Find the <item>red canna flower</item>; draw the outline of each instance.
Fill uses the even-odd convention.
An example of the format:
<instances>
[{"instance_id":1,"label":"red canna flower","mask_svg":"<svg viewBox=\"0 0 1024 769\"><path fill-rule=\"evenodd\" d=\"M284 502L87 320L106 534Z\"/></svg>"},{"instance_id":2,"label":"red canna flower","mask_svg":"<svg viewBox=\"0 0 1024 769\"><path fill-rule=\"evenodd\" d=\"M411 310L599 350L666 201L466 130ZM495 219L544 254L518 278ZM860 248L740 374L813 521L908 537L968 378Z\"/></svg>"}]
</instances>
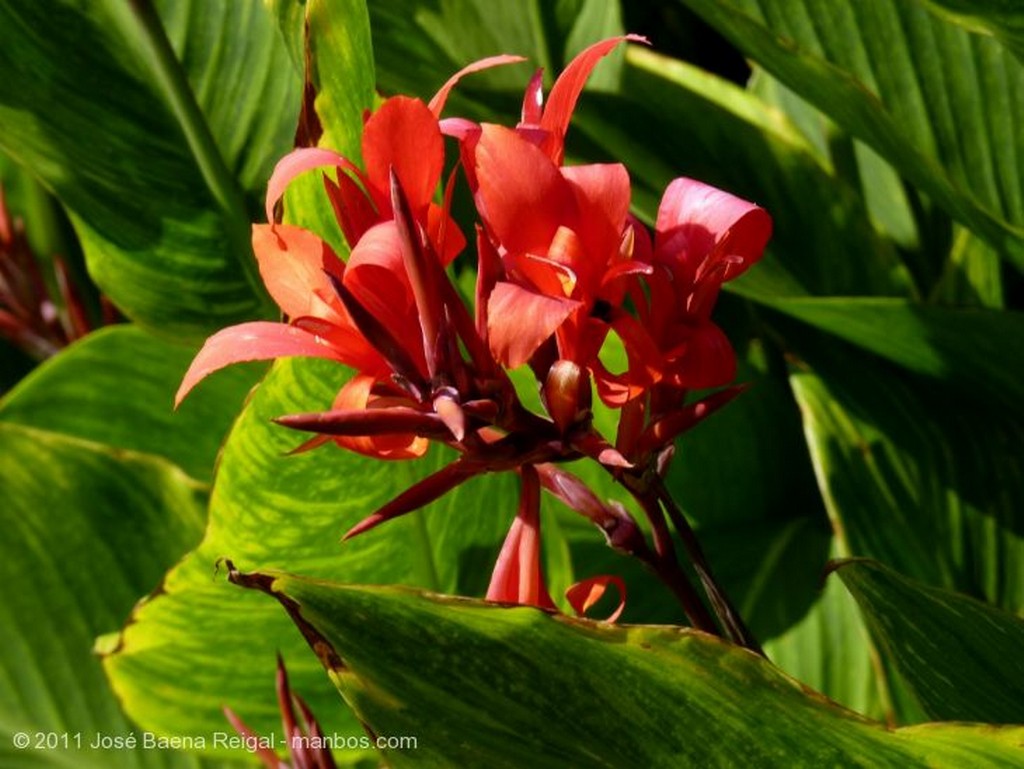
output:
<instances>
[{"instance_id":1,"label":"red canna flower","mask_svg":"<svg viewBox=\"0 0 1024 769\"><path fill-rule=\"evenodd\" d=\"M676 528L722 626L730 636L752 649L758 648L715 582L688 525L661 482L676 438L743 390L733 386L686 405L688 390L728 384L736 374L733 350L710 316L720 287L759 259L771 232L771 220L761 208L691 179L675 179L661 201L654 239L630 213L630 179L623 164L563 165L565 134L578 98L596 62L624 41L644 39L626 35L587 47L560 75L544 105L539 72L528 84L520 123L514 128L440 117L450 90L467 73L521 59L505 55L475 62L452 77L429 103L393 96L365 120L362 150L365 168L327 149L298 149L280 161L267 187L267 225L254 225L253 242L261 274L287 323L245 323L212 336L194 360L179 390L178 401L204 376L233 362L299 355L328 358L356 369L329 411L281 416L277 423L315 435L299 451L331 442L384 460L421 457L432 440L456 450L458 459L412 486L348 530L345 540L431 503L470 478L490 472L518 472L522 486L518 510L498 557L487 594L488 599L555 609L541 569L540 496L542 488L599 527L613 548L638 558L672 589L695 626L717 633L714 621L679 564L665 514ZM479 217L476 232L478 267L475 312L471 314L444 270L466 243L449 212L455 174L448 178L440 204L434 198L444 169L444 134L455 138ZM325 191L352 252L344 263L318 235L276 222L275 209L289 182L302 172L325 167L334 168L338 179L324 178ZM655 549L624 506L603 502L559 464L584 457L594 458L632 495L651 523ZM565 597L580 615L615 585L623 607L626 589L617 577L595 576L569 588ZM526 363L535 371L546 417L523 406L505 370ZM603 401L621 409L615 446L593 427L591 409L592 378ZM626 372L610 373L598 356L610 333L619 336L628 356Z\"/></svg>"}]
</instances>

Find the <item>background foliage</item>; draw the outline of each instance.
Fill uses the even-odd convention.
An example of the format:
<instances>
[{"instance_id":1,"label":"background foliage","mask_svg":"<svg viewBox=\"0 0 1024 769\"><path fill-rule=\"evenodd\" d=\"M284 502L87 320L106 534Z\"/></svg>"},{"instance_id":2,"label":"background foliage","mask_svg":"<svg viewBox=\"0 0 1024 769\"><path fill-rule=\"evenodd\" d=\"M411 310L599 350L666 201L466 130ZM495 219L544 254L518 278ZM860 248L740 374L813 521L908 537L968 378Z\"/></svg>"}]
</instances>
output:
<instances>
[{"instance_id":1,"label":"background foliage","mask_svg":"<svg viewBox=\"0 0 1024 769\"><path fill-rule=\"evenodd\" d=\"M384 734L421 733L422 750L384 755L391 765L502 765L495 756L530 731L558 723L560 765L623 765L645 730L666 736L643 763L679 765L696 744L721 766L736 760L737 735L758 729L762 766L843 761L848 765L1009 765L1020 762L1021 731L930 725L889 731L799 688L778 670L722 644L672 630L608 628L392 590L320 584L407 585L449 595L480 596L514 507L509 479L484 477L417 514L342 546L337 539L350 524L445 458L383 466L336 450L283 458L298 441L269 418L328 405L346 372L318 361L294 360L218 373L173 414L170 399L202 336L232 321L269 316L246 234L274 161L291 147L306 69L304 26L325 145L357 158L361 116L381 92L429 96L456 69L487 54L522 53L551 77L587 43L626 30L649 35L651 48L631 46L598 67L567 140L572 161L622 160L632 173L635 212L650 223L665 184L681 174L702 179L767 207L777 227L766 258L723 296L717 317L733 339L750 392L681 440L669 483L772 662L788 675L862 716L901 728L927 720L1024 723L1024 430L1022 280L1024 261L1024 15L1001 3L907 0L686 0L621 4L604 0L248 1L37 3L21 0L0 7L0 179L38 254L63 253L131 322L96 332L35 368L14 346L0 340L0 559L4 588L0 642L0 762L9 767L60 764L57 753L11 748L14 732L53 731L195 735L227 730L220 706L227 703L263 734L277 727L272 681L276 649L329 732L361 734L360 719ZM623 573L631 591L624 622L683 622L659 583L607 548L589 524L553 503L544 510L548 577L556 587L599 572ZM350 666L330 678L276 602L210 575L225 555L247 572L285 572L272 591L296 599ZM526 65L473 75L452 95L449 114L514 122ZM201 755L178 751L82 752L80 766L192 766L247 758L208 749ZM332 227L312 184L290 193L289 210L309 226ZM604 702L593 722L571 721L572 702ZM715 694L697 686L708 671L731 683ZM376 763L378 754L343 750L338 761ZM439 747L458 723L464 753ZM693 741L697 723L738 712ZM610 692L587 689L618 677L632 682ZM536 754L521 741L508 766ZM829 559L853 557L826 576ZM665 703L639 707L645 692ZM506 659L503 676L485 672Z\"/></svg>"}]
</instances>

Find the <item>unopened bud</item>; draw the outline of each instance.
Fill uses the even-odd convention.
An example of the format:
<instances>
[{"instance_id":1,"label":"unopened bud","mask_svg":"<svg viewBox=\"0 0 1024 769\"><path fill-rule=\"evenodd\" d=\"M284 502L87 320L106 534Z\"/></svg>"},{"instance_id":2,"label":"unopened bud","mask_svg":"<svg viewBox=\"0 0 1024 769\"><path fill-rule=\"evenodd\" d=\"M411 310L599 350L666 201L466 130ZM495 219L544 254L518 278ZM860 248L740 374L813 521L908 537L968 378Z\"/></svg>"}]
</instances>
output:
<instances>
[{"instance_id":1,"label":"unopened bud","mask_svg":"<svg viewBox=\"0 0 1024 769\"><path fill-rule=\"evenodd\" d=\"M562 359L555 362L549 369L543 389L545 405L551 417L563 435L575 424L585 418L590 409L591 397L590 380L587 372L574 362Z\"/></svg>"}]
</instances>

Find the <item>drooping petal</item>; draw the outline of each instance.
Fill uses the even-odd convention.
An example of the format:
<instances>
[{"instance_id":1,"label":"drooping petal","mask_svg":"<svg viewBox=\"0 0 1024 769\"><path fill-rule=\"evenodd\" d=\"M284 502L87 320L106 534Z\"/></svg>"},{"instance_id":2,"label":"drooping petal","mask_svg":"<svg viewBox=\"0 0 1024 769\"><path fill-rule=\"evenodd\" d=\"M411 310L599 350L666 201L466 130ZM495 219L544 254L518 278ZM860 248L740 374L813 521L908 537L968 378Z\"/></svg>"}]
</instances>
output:
<instances>
[{"instance_id":1,"label":"drooping petal","mask_svg":"<svg viewBox=\"0 0 1024 769\"><path fill-rule=\"evenodd\" d=\"M263 281L276 303L289 318L311 316L333 321L340 321L338 302L326 274L333 274L338 280L343 277L344 265L325 242L309 231L296 226L255 224L252 229L252 245Z\"/></svg>"},{"instance_id":2,"label":"drooping petal","mask_svg":"<svg viewBox=\"0 0 1024 769\"><path fill-rule=\"evenodd\" d=\"M624 582L620 577L613 575L601 575L582 580L576 583L566 590L565 596L579 617L584 617L587 611L595 605L604 595L609 584L615 585L621 598L617 608L603 621L614 623L621 615L625 607L626 597L626 590Z\"/></svg>"},{"instance_id":3,"label":"drooping petal","mask_svg":"<svg viewBox=\"0 0 1024 769\"><path fill-rule=\"evenodd\" d=\"M475 159L476 180L479 186L478 201L482 216L500 243L510 253L546 253L558 227L572 219L574 200L573 192L552 161L538 148L510 129L489 124L482 126L482 134L476 146Z\"/></svg>"},{"instance_id":4,"label":"drooping petal","mask_svg":"<svg viewBox=\"0 0 1024 769\"><path fill-rule=\"evenodd\" d=\"M478 60L464 67L448 79L445 83L437 92L430 101L428 107L435 117L439 118L444 108L447 99L450 92L464 76L494 67L517 63L525 61L525 57L514 55L502 54Z\"/></svg>"},{"instance_id":5,"label":"drooping petal","mask_svg":"<svg viewBox=\"0 0 1024 769\"><path fill-rule=\"evenodd\" d=\"M490 295L487 308L488 338L491 350L497 360L509 368L515 368L527 362L536 350L581 304L573 300L544 296L508 282L498 282Z\"/></svg>"},{"instance_id":6,"label":"drooping petal","mask_svg":"<svg viewBox=\"0 0 1024 769\"><path fill-rule=\"evenodd\" d=\"M297 176L312 169L326 167L339 167L356 175L359 179L363 176L356 166L343 156L330 150L319 148L302 148L293 151L281 158L276 165L268 183L266 199L266 214L268 222L274 222L274 209L288 185Z\"/></svg>"},{"instance_id":7,"label":"drooping petal","mask_svg":"<svg viewBox=\"0 0 1024 769\"><path fill-rule=\"evenodd\" d=\"M444 145L437 119L422 101L404 96L395 96L387 100L365 123L362 141L363 157L373 197L380 213L391 212L390 189L391 168L397 173L417 221L425 221L427 207L441 178L444 156Z\"/></svg>"},{"instance_id":8,"label":"drooping petal","mask_svg":"<svg viewBox=\"0 0 1024 769\"><path fill-rule=\"evenodd\" d=\"M299 328L280 323L257 321L228 327L208 338L190 365L175 396L175 407L179 404L197 383L212 373L233 363L275 359L280 357L299 356L328 358L344 363L349 362L344 352L334 347L321 338Z\"/></svg>"},{"instance_id":9,"label":"drooping petal","mask_svg":"<svg viewBox=\"0 0 1024 769\"><path fill-rule=\"evenodd\" d=\"M570 62L557 79L549 94L541 121L541 127L551 133L545 147L553 161L560 165L562 158L565 134L577 101L593 69L601 58L608 54L619 44L626 41L647 43L646 38L633 34L606 39L592 45L580 53Z\"/></svg>"},{"instance_id":10,"label":"drooping petal","mask_svg":"<svg viewBox=\"0 0 1024 769\"><path fill-rule=\"evenodd\" d=\"M764 209L722 190L689 178L678 178L668 186L660 202L656 226L655 260L673 266L673 272L692 283L707 258L715 252L723 257L738 256L743 260L729 270L728 279L735 278L760 259L772 231L772 220Z\"/></svg>"}]
</instances>

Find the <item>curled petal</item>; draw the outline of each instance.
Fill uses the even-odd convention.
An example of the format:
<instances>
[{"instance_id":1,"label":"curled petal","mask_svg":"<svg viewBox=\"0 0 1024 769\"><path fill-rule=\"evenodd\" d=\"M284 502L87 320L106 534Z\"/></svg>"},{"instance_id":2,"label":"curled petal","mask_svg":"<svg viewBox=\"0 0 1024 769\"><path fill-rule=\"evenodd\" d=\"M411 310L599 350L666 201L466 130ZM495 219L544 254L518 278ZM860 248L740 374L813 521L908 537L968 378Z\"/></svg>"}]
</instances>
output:
<instances>
[{"instance_id":1,"label":"curled petal","mask_svg":"<svg viewBox=\"0 0 1024 769\"><path fill-rule=\"evenodd\" d=\"M358 168L343 156L330 150L319 148L302 148L285 155L276 165L268 183L266 199L266 214L268 223L274 221L274 209L290 182L297 176L309 170L330 166L339 167L356 175L356 177L362 179L362 175Z\"/></svg>"},{"instance_id":2,"label":"curled petal","mask_svg":"<svg viewBox=\"0 0 1024 769\"><path fill-rule=\"evenodd\" d=\"M739 257L719 279L719 283L735 278L760 259L772 231L772 220L764 209L722 190L692 179L678 178L668 186L660 203L656 226L655 259L669 265L675 274L687 282L692 282L716 260L712 258Z\"/></svg>"},{"instance_id":3,"label":"curled petal","mask_svg":"<svg viewBox=\"0 0 1024 769\"><path fill-rule=\"evenodd\" d=\"M620 601L617 607L605 621L613 624L621 615L625 607L626 597L626 590L624 582L620 577L613 575L602 575L589 578L576 583L566 590L565 596L579 617L584 617L587 611L595 605L604 595L609 584L614 584L620 594Z\"/></svg>"},{"instance_id":4,"label":"curled petal","mask_svg":"<svg viewBox=\"0 0 1024 769\"><path fill-rule=\"evenodd\" d=\"M444 107L450 92L464 76L494 67L523 62L525 57L514 55L503 54L485 58L474 62L464 67L448 79L430 101L428 108L439 119Z\"/></svg>"},{"instance_id":5,"label":"curled petal","mask_svg":"<svg viewBox=\"0 0 1024 769\"><path fill-rule=\"evenodd\" d=\"M593 69L601 58L608 54L619 44L626 41L648 43L647 39L639 35L632 34L607 39L591 45L576 56L563 71L553 86L548 98L541 121L541 127L551 133L546 147L549 155L555 163L561 164L563 149L564 137L577 101Z\"/></svg>"},{"instance_id":6,"label":"curled petal","mask_svg":"<svg viewBox=\"0 0 1024 769\"><path fill-rule=\"evenodd\" d=\"M281 357L298 356L326 358L349 364L349 356L320 337L299 328L280 323L257 321L225 328L208 338L190 365L175 396L176 408L196 384L210 374L233 363L275 359Z\"/></svg>"}]
</instances>

